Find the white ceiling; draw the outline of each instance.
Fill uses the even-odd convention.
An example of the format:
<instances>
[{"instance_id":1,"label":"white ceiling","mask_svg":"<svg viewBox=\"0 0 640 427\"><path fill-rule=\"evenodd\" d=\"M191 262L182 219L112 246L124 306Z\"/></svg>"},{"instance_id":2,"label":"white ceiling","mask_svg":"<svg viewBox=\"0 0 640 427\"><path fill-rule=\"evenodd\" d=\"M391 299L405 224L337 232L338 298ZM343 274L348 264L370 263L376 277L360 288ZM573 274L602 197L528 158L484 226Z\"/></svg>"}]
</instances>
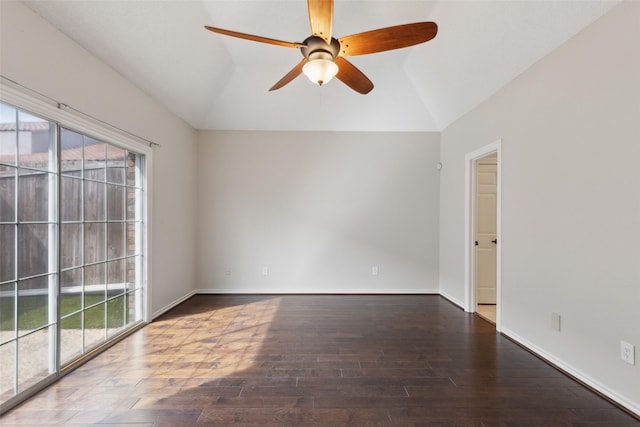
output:
<instances>
[{"instance_id":1,"label":"white ceiling","mask_svg":"<svg viewBox=\"0 0 640 427\"><path fill-rule=\"evenodd\" d=\"M294 49L226 37L206 31L202 26L207 25L298 43L310 34L305 0L271 1L153 0L26 1L29 7L197 129L385 131L440 131L494 93L537 61L615 6L620 0L537 0L465 1L437 0L335 1L334 38L388 26L421 21L435 21L439 27L438 36L428 43L399 50L349 58L376 85L369 95L360 95L337 80L321 87L312 84L302 75L280 90L269 92L269 88L301 60L301 53Z\"/></svg>"}]
</instances>

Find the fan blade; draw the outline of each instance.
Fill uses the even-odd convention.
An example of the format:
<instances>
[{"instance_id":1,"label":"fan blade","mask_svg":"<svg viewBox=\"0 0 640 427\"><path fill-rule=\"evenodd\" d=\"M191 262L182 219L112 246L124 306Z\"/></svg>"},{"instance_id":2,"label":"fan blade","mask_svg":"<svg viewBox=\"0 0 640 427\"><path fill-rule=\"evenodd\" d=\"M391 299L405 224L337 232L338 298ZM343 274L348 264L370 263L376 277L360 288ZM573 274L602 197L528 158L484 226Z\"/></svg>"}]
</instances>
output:
<instances>
[{"instance_id":1,"label":"fan blade","mask_svg":"<svg viewBox=\"0 0 640 427\"><path fill-rule=\"evenodd\" d=\"M290 71L279 81L275 85L268 90L271 91L279 89L289 83L302 73L302 69L307 60L306 58L303 58L301 62L299 63Z\"/></svg>"},{"instance_id":2,"label":"fan blade","mask_svg":"<svg viewBox=\"0 0 640 427\"><path fill-rule=\"evenodd\" d=\"M308 0L308 12L312 35L322 38L329 44L330 44L332 36L333 4L333 0Z\"/></svg>"},{"instance_id":3,"label":"fan blade","mask_svg":"<svg viewBox=\"0 0 640 427\"><path fill-rule=\"evenodd\" d=\"M437 24L433 22L421 22L415 23L383 28L344 37L339 40L341 47L339 56L351 56L367 54L397 49L419 44L433 39L437 33Z\"/></svg>"},{"instance_id":4,"label":"fan blade","mask_svg":"<svg viewBox=\"0 0 640 427\"><path fill-rule=\"evenodd\" d=\"M337 57L334 62L338 65L339 70L336 77L352 89L361 94L367 94L372 90L374 86L372 82L368 79L364 73L363 73L351 63L342 57Z\"/></svg>"},{"instance_id":5,"label":"fan blade","mask_svg":"<svg viewBox=\"0 0 640 427\"><path fill-rule=\"evenodd\" d=\"M302 43L289 42L248 34L213 27L205 26L206 29L213 32L225 35L248 40L270 44L287 47L295 48L299 48L306 47L306 45Z\"/></svg>"}]
</instances>

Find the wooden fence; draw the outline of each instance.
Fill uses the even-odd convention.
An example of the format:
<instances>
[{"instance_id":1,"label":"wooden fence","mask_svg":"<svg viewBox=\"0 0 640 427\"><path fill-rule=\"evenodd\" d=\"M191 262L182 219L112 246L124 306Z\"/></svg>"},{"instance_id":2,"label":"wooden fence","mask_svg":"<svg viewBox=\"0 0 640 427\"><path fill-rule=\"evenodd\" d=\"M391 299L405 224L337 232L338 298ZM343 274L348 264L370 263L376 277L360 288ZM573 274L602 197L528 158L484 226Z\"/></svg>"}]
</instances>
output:
<instances>
[{"instance_id":1,"label":"wooden fence","mask_svg":"<svg viewBox=\"0 0 640 427\"><path fill-rule=\"evenodd\" d=\"M104 162L93 162L94 170L101 167L105 177L123 177L120 184L84 180L73 175L80 176L68 168L60 178L60 208L58 214L61 220L59 262L62 269L107 261L106 268L84 268L84 284L122 284L135 277L135 262L124 257L135 255L137 222L135 217L137 189L125 186L125 178L135 171L135 157L109 161L108 167ZM57 218L50 211L50 199L56 196L57 188L56 175L42 171L22 169L16 185L16 168L0 165L0 224L0 268L0 283L57 271L57 267L49 260L50 244L54 244ZM61 287L82 286L82 283L63 283ZM82 277L82 275L62 275L66 277ZM16 245L18 249L16 264Z\"/></svg>"}]
</instances>

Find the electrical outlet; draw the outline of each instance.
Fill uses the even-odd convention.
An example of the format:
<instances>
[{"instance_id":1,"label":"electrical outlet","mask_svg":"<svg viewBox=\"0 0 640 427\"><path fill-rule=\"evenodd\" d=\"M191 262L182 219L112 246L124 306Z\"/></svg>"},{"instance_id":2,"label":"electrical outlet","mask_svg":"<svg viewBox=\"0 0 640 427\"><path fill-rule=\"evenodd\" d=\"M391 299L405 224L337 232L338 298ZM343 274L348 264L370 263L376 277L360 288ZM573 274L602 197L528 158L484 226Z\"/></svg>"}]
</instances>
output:
<instances>
[{"instance_id":1,"label":"electrical outlet","mask_svg":"<svg viewBox=\"0 0 640 427\"><path fill-rule=\"evenodd\" d=\"M559 332L561 329L561 318L560 314L555 313L551 313L551 328Z\"/></svg>"},{"instance_id":2,"label":"electrical outlet","mask_svg":"<svg viewBox=\"0 0 640 427\"><path fill-rule=\"evenodd\" d=\"M225 276L231 276L231 268L226 268L224 271Z\"/></svg>"},{"instance_id":3,"label":"electrical outlet","mask_svg":"<svg viewBox=\"0 0 640 427\"><path fill-rule=\"evenodd\" d=\"M264 276L268 276L269 274L269 268L267 266L263 266L262 269L262 275Z\"/></svg>"},{"instance_id":4,"label":"electrical outlet","mask_svg":"<svg viewBox=\"0 0 640 427\"><path fill-rule=\"evenodd\" d=\"M374 276L378 276L379 274L379 267L377 266L372 266L371 274Z\"/></svg>"},{"instance_id":5,"label":"electrical outlet","mask_svg":"<svg viewBox=\"0 0 640 427\"><path fill-rule=\"evenodd\" d=\"M635 350L634 346L630 343L623 341L621 341L621 347L620 345L621 353L621 358L623 361L632 365L635 365Z\"/></svg>"}]
</instances>

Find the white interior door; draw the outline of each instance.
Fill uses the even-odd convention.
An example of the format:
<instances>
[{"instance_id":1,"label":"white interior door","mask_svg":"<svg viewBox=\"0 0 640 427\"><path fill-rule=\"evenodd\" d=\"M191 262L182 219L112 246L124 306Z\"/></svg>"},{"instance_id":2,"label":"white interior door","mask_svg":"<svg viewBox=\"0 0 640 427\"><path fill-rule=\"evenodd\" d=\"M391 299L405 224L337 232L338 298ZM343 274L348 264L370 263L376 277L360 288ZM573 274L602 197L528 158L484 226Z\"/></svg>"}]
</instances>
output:
<instances>
[{"instance_id":1,"label":"white interior door","mask_svg":"<svg viewBox=\"0 0 640 427\"><path fill-rule=\"evenodd\" d=\"M475 238L476 248L476 292L478 304L496 304L496 286L497 220L497 153L477 160L476 169L476 234Z\"/></svg>"}]
</instances>

